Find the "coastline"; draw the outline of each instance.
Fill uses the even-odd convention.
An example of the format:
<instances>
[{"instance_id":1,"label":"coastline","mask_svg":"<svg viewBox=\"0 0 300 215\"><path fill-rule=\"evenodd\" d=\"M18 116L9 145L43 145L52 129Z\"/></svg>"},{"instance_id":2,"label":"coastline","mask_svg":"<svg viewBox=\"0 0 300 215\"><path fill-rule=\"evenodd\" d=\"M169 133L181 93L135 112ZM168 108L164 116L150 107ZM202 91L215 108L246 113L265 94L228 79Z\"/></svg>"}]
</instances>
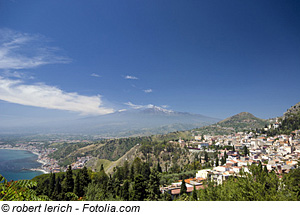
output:
<instances>
[{"instance_id":1,"label":"coastline","mask_svg":"<svg viewBox=\"0 0 300 215\"><path fill-rule=\"evenodd\" d=\"M47 174L50 173L42 169L34 168L32 168L28 170L36 172L38 172L36 171L43 172L43 174Z\"/></svg>"},{"instance_id":2,"label":"coastline","mask_svg":"<svg viewBox=\"0 0 300 215\"><path fill-rule=\"evenodd\" d=\"M27 149L17 148L0 148L1 151L1 149L10 150L19 150L31 152L33 154L37 155L38 157L38 159L36 161L41 164L42 164L41 167L46 163L42 161L40 159L39 161L40 154L36 152L33 152ZM49 172L41 168L32 168L28 169L28 170L36 172L37 171L42 172L44 174L48 174Z\"/></svg>"}]
</instances>

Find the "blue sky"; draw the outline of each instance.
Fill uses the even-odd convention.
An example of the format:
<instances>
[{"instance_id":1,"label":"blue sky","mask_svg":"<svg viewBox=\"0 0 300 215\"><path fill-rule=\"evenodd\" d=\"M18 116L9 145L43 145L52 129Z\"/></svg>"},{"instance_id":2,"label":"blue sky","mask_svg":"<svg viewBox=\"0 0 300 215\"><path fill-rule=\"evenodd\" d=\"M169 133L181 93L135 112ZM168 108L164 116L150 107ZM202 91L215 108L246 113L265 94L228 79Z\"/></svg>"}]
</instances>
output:
<instances>
[{"instance_id":1,"label":"blue sky","mask_svg":"<svg viewBox=\"0 0 300 215\"><path fill-rule=\"evenodd\" d=\"M61 0L42 1L38 0L0 0L0 109L2 117L49 118L108 114L116 111L146 106L150 104L178 111L197 113L219 118L225 118L243 111L250 112L259 117L266 118L279 116L291 106L300 101L299 95L300 89L300 2L296 0L282 1L275 0L223 1L219 0L201 1L127 0L91 1Z\"/></svg>"}]
</instances>

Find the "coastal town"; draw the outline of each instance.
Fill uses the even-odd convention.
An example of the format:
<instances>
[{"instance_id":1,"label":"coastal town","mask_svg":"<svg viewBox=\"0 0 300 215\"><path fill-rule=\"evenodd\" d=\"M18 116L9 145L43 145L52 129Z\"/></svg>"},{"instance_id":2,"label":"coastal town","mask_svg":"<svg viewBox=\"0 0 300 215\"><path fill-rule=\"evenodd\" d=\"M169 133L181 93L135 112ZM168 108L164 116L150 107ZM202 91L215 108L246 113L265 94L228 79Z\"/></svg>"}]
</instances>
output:
<instances>
[{"instance_id":1,"label":"coastal town","mask_svg":"<svg viewBox=\"0 0 300 215\"><path fill-rule=\"evenodd\" d=\"M226 149L218 150L217 156L218 162L214 161L212 168L202 169L197 172L194 178L189 178L184 180L187 188L187 193L191 193L195 187L197 189L203 189L204 182L208 180L214 181L218 185L231 176L238 177L241 171L249 172L249 166L253 164L261 164L263 168L270 172L273 171L280 177L291 170L297 168L300 155L300 130L295 130L289 135L278 135L271 137L267 137L267 135L239 132L232 135L225 135L213 136L209 135L195 136L193 141L186 141L179 139L176 143L183 147L187 147L190 152L197 153L205 151L209 153L216 153L215 147L231 146L231 150ZM170 185L161 188L162 193L166 192L172 195L172 198L179 195L182 182L181 180ZM264 129L267 130L278 125L276 123ZM206 161L202 160L203 165Z\"/></svg>"},{"instance_id":2,"label":"coastal town","mask_svg":"<svg viewBox=\"0 0 300 215\"><path fill-rule=\"evenodd\" d=\"M64 167L60 166L58 161L50 157L49 155L57 150L56 148L48 148L40 147L45 143L39 142L30 142L26 143L19 143L14 146L7 144L0 145L0 149L22 150L29 151L34 154L38 155L37 162L41 163L41 167L39 168L35 168L29 170L35 171L39 171L45 173L52 173L65 172L67 168L68 167ZM85 165L92 157L90 156L85 156L83 157L77 157L77 160L71 164L72 169L82 169Z\"/></svg>"}]
</instances>

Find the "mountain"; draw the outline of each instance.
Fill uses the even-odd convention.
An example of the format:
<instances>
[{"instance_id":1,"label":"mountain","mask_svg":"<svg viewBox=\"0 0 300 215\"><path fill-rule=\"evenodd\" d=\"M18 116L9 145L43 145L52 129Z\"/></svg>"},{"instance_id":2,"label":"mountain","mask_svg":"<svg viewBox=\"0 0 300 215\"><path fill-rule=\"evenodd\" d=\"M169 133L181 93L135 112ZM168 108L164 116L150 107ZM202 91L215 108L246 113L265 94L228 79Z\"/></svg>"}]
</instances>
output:
<instances>
[{"instance_id":1,"label":"mountain","mask_svg":"<svg viewBox=\"0 0 300 215\"><path fill-rule=\"evenodd\" d=\"M256 117L252 114L247 112L242 112L240 113L225 119L215 124L214 124L207 126L202 127L198 129L194 129L197 133L204 134L221 135L225 135L240 131L263 128L267 123L268 125L268 120L261 119Z\"/></svg>"},{"instance_id":2,"label":"mountain","mask_svg":"<svg viewBox=\"0 0 300 215\"><path fill-rule=\"evenodd\" d=\"M162 134L174 131L181 130L186 130L191 129L196 127L208 125L220 121L217 119L205 116L199 114L195 114L180 112L173 111L154 106L149 108L117 112L110 114L101 116L84 118L76 121L76 126L72 128L76 130L78 129L82 132L90 133L99 134L109 137L115 137L134 136L141 135Z\"/></svg>"},{"instance_id":3,"label":"mountain","mask_svg":"<svg viewBox=\"0 0 300 215\"><path fill-rule=\"evenodd\" d=\"M255 117L253 114L246 112L242 112L238 114L237 114L219 122L216 124L222 127L231 127L237 129L253 129L262 127L266 124L266 120Z\"/></svg>"},{"instance_id":4,"label":"mountain","mask_svg":"<svg viewBox=\"0 0 300 215\"><path fill-rule=\"evenodd\" d=\"M69 120L57 121L53 121L49 123L30 124L6 128L0 125L2 132L9 131L16 131L19 133L55 133L99 135L102 137L119 137L138 136L156 134L163 134L174 131L181 130L187 130L198 127L209 125L220 120L198 114L194 114L169 110L155 106L150 107L141 109L136 109L116 112L111 114Z\"/></svg>"}]
</instances>

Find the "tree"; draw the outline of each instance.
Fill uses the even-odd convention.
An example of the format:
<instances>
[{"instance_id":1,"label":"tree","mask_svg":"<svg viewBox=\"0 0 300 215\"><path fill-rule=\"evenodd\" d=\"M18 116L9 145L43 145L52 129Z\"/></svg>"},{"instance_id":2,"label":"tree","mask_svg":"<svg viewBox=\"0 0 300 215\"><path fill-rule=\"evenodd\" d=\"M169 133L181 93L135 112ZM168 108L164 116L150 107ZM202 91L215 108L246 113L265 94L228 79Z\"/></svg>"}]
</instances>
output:
<instances>
[{"instance_id":1,"label":"tree","mask_svg":"<svg viewBox=\"0 0 300 215\"><path fill-rule=\"evenodd\" d=\"M145 192L146 188L144 179L142 175L140 174L139 174L134 177L133 189L132 193L131 200L136 201L143 201L145 198Z\"/></svg>"},{"instance_id":2,"label":"tree","mask_svg":"<svg viewBox=\"0 0 300 215\"><path fill-rule=\"evenodd\" d=\"M198 200L197 196L197 192L195 184L193 187L193 190L191 198L192 201L197 201Z\"/></svg>"},{"instance_id":3,"label":"tree","mask_svg":"<svg viewBox=\"0 0 300 215\"><path fill-rule=\"evenodd\" d=\"M123 178L124 180L128 179L129 175L129 170L130 172L129 168L129 164L127 160L124 162L123 169Z\"/></svg>"},{"instance_id":4,"label":"tree","mask_svg":"<svg viewBox=\"0 0 300 215\"><path fill-rule=\"evenodd\" d=\"M150 167L148 162L146 162L142 164L142 168L141 173L143 176L145 181L148 181L149 180L149 176L151 172Z\"/></svg>"},{"instance_id":5,"label":"tree","mask_svg":"<svg viewBox=\"0 0 300 215\"><path fill-rule=\"evenodd\" d=\"M93 179L93 183L98 184L103 188L105 188L107 184L109 178L103 169L102 171L95 173Z\"/></svg>"},{"instance_id":6,"label":"tree","mask_svg":"<svg viewBox=\"0 0 300 215\"><path fill-rule=\"evenodd\" d=\"M249 152L247 146L245 145L243 149L245 157L246 156L250 153Z\"/></svg>"},{"instance_id":7,"label":"tree","mask_svg":"<svg viewBox=\"0 0 300 215\"><path fill-rule=\"evenodd\" d=\"M142 162L140 158L138 157L136 157L133 162L132 164L134 172L134 174L141 174L142 168Z\"/></svg>"},{"instance_id":8,"label":"tree","mask_svg":"<svg viewBox=\"0 0 300 215\"><path fill-rule=\"evenodd\" d=\"M162 169L160 165L159 158L158 160L157 167L157 171L160 173L162 173Z\"/></svg>"},{"instance_id":9,"label":"tree","mask_svg":"<svg viewBox=\"0 0 300 215\"><path fill-rule=\"evenodd\" d=\"M74 187L74 192L77 196L82 197L83 195L80 182L80 175L81 174L77 173L75 178Z\"/></svg>"},{"instance_id":10,"label":"tree","mask_svg":"<svg viewBox=\"0 0 300 215\"><path fill-rule=\"evenodd\" d=\"M130 170L130 172L129 177L132 182L134 179L135 172L134 171L134 166L132 163Z\"/></svg>"},{"instance_id":11,"label":"tree","mask_svg":"<svg viewBox=\"0 0 300 215\"><path fill-rule=\"evenodd\" d=\"M58 176L56 180L56 182L52 198L54 200L62 200L58 198L58 196L61 192L62 191L61 184L61 180L59 176Z\"/></svg>"},{"instance_id":12,"label":"tree","mask_svg":"<svg viewBox=\"0 0 300 215\"><path fill-rule=\"evenodd\" d=\"M129 186L130 184L128 180L125 180L123 185L122 188L122 195L121 195L124 200L127 201L128 201L130 196L129 195Z\"/></svg>"},{"instance_id":13,"label":"tree","mask_svg":"<svg viewBox=\"0 0 300 215\"><path fill-rule=\"evenodd\" d=\"M86 191L86 200L89 201L104 201L106 198L104 191L104 190L101 185L102 184L98 184L93 182L89 184Z\"/></svg>"},{"instance_id":14,"label":"tree","mask_svg":"<svg viewBox=\"0 0 300 215\"><path fill-rule=\"evenodd\" d=\"M91 181L91 179L89 175L88 171L86 167L85 167L80 171L81 175L80 173L80 179L82 183L83 187L87 187L88 185Z\"/></svg>"},{"instance_id":15,"label":"tree","mask_svg":"<svg viewBox=\"0 0 300 215\"><path fill-rule=\"evenodd\" d=\"M55 175L56 174L52 173L50 175L50 181L49 185L48 196L51 197L54 191L55 187L55 182L56 184L55 179Z\"/></svg>"},{"instance_id":16,"label":"tree","mask_svg":"<svg viewBox=\"0 0 300 215\"><path fill-rule=\"evenodd\" d=\"M186 193L187 189L186 184L184 179L182 179L182 181L180 191L180 195L181 195L185 193Z\"/></svg>"},{"instance_id":17,"label":"tree","mask_svg":"<svg viewBox=\"0 0 300 215\"><path fill-rule=\"evenodd\" d=\"M91 181L90 177L89 176L88 171L86 167L82 168L84 169L79 170L79 171L76 176L75 179L74 192L77 196L82 197L84 196L84 190L88 185Z\"/></svg>"},{"instance_id":18,"label":"tree","mask_svg":"<svg viewBox=\"0 0 300 215\"><path fill-rule=\"evenodd\" d=\"M112 178L110 174L109 179L107 183L107 185L106 189L107 187L106 191L107 195L113 195L111 196L115 197L114 182L113 178Z\"/></svg>"},{"instance_id":19,"label":"tree","mask_svg":"<svg viewBox=\"0 0 300 215\"><path fill-rule=\"evenodd\" d=\"M159 200L160 194L161 193L160 190L159 186L160 184L160 179L158 175L158 172L154 169L152 169L149 179L148 187L147 192L148 196L147 199L151 201L155 201Z\"/></svg>"},{"instance_id":20,"label":"tree","mask_svg":"<svg viewBox=\"0 0 300 215\"><path fill-rule=\"evenodd\" d=\"M204 155L205 159L204 157L206 163L207 162L209 161L208 154L205 150Z\"/></svg>"},{"instance_id":21,"label":"tree","mask_svg":"<svg viewBox=\"0 0 300 215\"><path fill-rule=\"evenodd\" d=\"M217 156L216 159L216 166L219 166L219 160Z\"/></svg>"},{"instance_id":22,"label":"tree","mask_svg":"<svg viewBox=\"0 0 300 215\"><path fill-rule=\"evenodd\" d=\"M72 171L71 166L69 166L67 171L66 172L66 176L64 180L64 186L63 188L65 193L69 192L73 192L74 186L74 182L73 175Z\"/></svg>"}]
</instances>

